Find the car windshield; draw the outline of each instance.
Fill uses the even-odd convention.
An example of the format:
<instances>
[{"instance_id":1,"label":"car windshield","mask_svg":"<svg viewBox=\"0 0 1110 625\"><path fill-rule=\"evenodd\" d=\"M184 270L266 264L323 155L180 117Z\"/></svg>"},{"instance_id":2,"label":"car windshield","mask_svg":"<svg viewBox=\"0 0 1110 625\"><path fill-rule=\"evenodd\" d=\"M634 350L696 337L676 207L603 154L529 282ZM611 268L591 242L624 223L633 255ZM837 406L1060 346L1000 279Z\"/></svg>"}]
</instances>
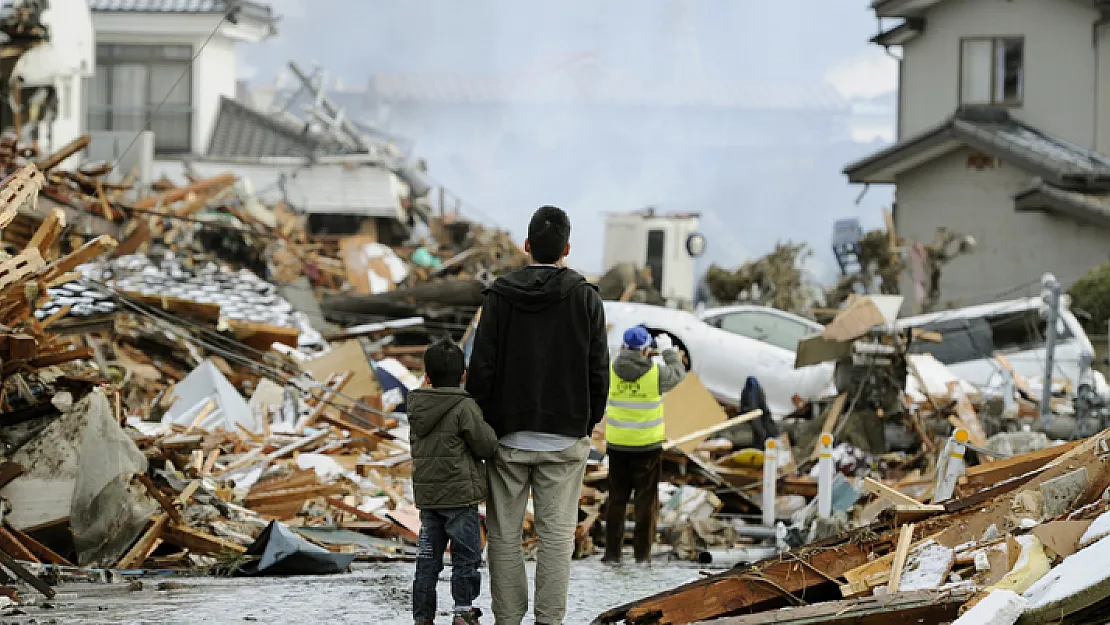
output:
<instances>
[{"instance_id":1,"label":"car windshield","mask_svg":"<svg viewBox=\"0 0 1110 625\"><path fill-rule=\"evenodd\" d=\"M759 311L741 311L715 316L707 319L707 323L728 332L763 342L792 352L797 350L798 342L816 331L802 322L771 313Z\"/></svg>"},{"instance_id":2,"label":"car windshield","mask_svg":"<svg viewBox=\"0 0 1110 625\"><path fill-rule=\"evenodd\" d=\"M942 363L948 365L989 358L996 353L1006 353L1038 349L1044 347L1047 327L1046 319L1036 310L1027 310L1014 313L1006 313L974 318L959 318L943 319L915 326L923 330L938 333L942 339L939 343L926 340L918 340L911 343L910 352L921 354L928 353ZM1065 340L1075 337L1066 323L1060 326L1057 340Z\"/></svg>"}]
</instances>

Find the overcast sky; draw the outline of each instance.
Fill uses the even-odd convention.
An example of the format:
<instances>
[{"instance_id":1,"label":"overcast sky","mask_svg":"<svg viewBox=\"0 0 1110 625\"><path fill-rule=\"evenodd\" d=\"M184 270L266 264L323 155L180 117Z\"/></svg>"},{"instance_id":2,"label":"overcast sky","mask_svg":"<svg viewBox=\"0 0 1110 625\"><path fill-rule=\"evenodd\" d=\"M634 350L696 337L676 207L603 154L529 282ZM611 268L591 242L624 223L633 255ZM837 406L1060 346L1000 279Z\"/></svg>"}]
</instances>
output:
<instances>
[{"instance_id":1,"label":"overcast sky","mask_svg":"<svg viewBox=\"0 0 1110 625\"><path fill-rule=\"evenodd\" d=\"M365 84L374 73L448 73L467 74L516 72L587 51L624 76L651 79L673 64L674 39L684 10L689 12L699 46L695 57L706 79L735 84L770 82L831 83L847 98L872 97L893 92L897 82L894 62L880 49L867 43L878 27L867 0L509 0L269 0L282 17L279 36L258 45L242 48L241 76L255 82L272 80L291 58L306 66L317 62L348 84ZM823 205L815 206L812 197L775 189L758 190L767 210L794 217L808 210L815 219L803 226L763 219L750 228L739 227L734 215L709 215L718 236L709 238L713 260L733 264L770 250L777 239L807 239L818 251L826 250L835 217L858 216L871 226L881 223L880 206L889 201L889 190L873 190L861 206L853 202L861 189L850 187L839 173L840 163L816 182ZM433 156L428 166L447 186L467 191L468 200L487 199L486 214L521 237L528 214L547 199L514 193L515 206L505 206L445 162L437 164ZM600 217L595 206L567 206L577 221L584 212L588 228L577 228L575 263L588 271L597 271L601 261ZM416 145L432 155L465 152L469 146L437 144L436 137L422 137ZM605 193L636 187L636 180L614 180ZM818 270L826 274L831 254L818 253ZM782 186L782 181L770 180L766 184ZM874 148L866 146L854 158Z\"/></svg>"}]
</instances>

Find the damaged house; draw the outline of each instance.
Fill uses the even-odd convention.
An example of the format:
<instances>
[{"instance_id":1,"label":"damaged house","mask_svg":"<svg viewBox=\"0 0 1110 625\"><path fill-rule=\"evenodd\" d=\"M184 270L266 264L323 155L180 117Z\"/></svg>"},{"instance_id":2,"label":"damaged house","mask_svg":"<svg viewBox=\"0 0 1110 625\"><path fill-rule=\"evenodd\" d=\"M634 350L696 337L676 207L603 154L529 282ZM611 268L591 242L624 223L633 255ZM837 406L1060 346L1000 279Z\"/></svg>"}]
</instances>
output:
<instances>
[{"instance_id":1,"label":"damaged house","mask_svg":"<svg viewBox=\"0 0 1110 625\"><path fill-rule=\"evenodd\" d=\"M1106 3L1088 0L876 0L871 4L884 29L872 42L901 50L897 143L844 169L852 183L896 185L895 226L900 236L912 241L932 241L939 226L975 237L976 251L953 260L940 280L942 306L964 306L992 301L1004 292L1036 292L1041 274L1053 271L1065 288L1110 256L1110 138L1110 34ZM903 293L913 294L912 285L903 285ZM923 255L911 252L910 265Z\"/></svg>"}]
</instances>

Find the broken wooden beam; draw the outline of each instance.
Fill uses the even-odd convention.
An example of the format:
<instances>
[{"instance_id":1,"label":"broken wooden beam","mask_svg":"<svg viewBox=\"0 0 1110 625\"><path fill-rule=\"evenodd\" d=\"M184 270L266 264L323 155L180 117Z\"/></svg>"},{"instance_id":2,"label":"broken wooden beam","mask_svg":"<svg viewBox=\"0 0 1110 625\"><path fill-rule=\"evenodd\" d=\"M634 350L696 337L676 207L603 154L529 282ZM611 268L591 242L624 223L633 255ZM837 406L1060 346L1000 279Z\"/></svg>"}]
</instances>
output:
<instances>
[{"instance_id":1,"label":"broken wooden beam","mask_svg":"<svg viewBox=\"0 0 1110 625\"><path fill-rule=\"evenodd\" d=\"M49 156L37 162L36 165L40 171L48 171L60 164L71 156L84 149L88 146L91 140L90 135L85 134L78 137L67 144Z\"/></svg>"},{"instance_id":2,"label":"broken wooden beam","mask_svg":"<svg viewBox=\"0 0 1110 625\"><path fill-rule=\"evenodd\" d=\"M0 564L12 572L21 579L32 586L42 594L48 598L52 598L56 595L56 591L40 578L29 571L15 560L12 556L2 549L0 549Z\"/></svg>"},{"instance_id":3,"label":"broken wooden beam","mask_svg":"<svg viewBox=\"0 0 1110 625\"><path fill-rule=\"evenodd\" d=\"M683 625L728 615L767 610L790 605L791 601L785 593L800 595L811 589L828 584L836 585L836 580L846 572L868 562L870 552L888 550L891 546L888 538L875 541L849 541L842 544L827 541L765 560L746 569L736 569L684 585L669 591L612 609L599 616L595 623L668 623L672 625ZM842 536L836 540L844 541L846 537Z\"/></svg>"},{"instance_id":4,"label":"broken wooden beam","mask_svg":"<svg viewBox=\"0 0 1110 625\"><path fill-rule=\"evenodd\" d=\"M944 506L937 504L925 504L905 494L878 481L868 477L863 479L863 485L868 491L876 496L889 501L897 505L904 506L908 508L922 511L941 512L945 510Z\"/></svg>"},{"instance_id":5,"label":"broken wooden beam","mask_svg":"<svg viewBox=\"0 0 1110 625\"><path fill-rule=\"evenodd\" d=\"M44 545L28 534L5 523L5 527L14 537L43 563L48 563L57 565L74 567L75 565L62 556L58 554L48 547Z\"/></svg>"},{"instance_id":6,"label":"broken wooden beam","mask_svg":"<svg viewBox=\"0 0 1110 625\"><path fill-rule=\"evenodd\" d=\"M132 547L117 563L116 568L126 570L140 568L145 561L155 550L162 541L162 534L169 520L169 516L165 514L159 514L152 519L146 530Z\"/></svg>"},{"instance_id":7,"label":"broken wooden beam","mask_svg":"<svg viewBox=\"0 0 1110 625\"><path fill-rule=\"evenodd\" d=\"M958 618L960 607L971 598L973 593L966 589L957 588L953 590L927 590L820 603L784 609L773 612L725 618L713 621L713 625L809 625L821 623L833 623L875 625L890 623L938 623L949 622Z\"/></svg>"},{"instance_id":8,"label":"broken wooden beam","mask_svg":"<svg viewBox=\"0 0 1110 625\"><path fill-rule=\"evenodd\" d=\"M217 555L221 553L232 552L241 554L246 552L246 548L240 545L206 533L180 525L170 524L165 527L162 537L165 542L204 555Z\"/></svg>"},{"instance_id":9,"label":"broken wooden beam","mask_svg":"<svg viewBox=\"0 0 1110 625\"><path fill-rule=\"evenodd\" d=\"M18 560L34 563L41 563L39 559L8 530L7 527L0 526L0 549L8 553Z\"/></svg>"},{"instance_id":10,"label":"broken wooden beam","mask_svg":"<svg viewBox=\"0 0 1110 625\"><path fill-rule=\"evenodd\" d=\"M140 473L137 477L152 497L155 498L164 511L175 523L182 524L182 518L179 512L169 497L162 492L148 475Z\"/></svg>"}]
</instances>

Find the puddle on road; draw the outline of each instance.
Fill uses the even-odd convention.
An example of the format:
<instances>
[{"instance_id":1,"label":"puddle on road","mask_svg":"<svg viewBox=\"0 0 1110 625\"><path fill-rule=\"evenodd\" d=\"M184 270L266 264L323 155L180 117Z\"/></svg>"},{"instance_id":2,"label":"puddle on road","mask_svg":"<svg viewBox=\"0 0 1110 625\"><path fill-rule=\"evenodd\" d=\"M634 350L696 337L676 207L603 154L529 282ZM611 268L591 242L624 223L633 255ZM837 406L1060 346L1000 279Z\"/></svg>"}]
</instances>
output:
<instances>
[{"instance_id":1,"label":"puddle on road","mask_svg":"<svg viewBox=\"0 0 1110 625\"><path fill-rule=\"evenodd\" d=\"M53 610L35 606L20 608L24 614L0 616L0 623L73 624L187 624L262 623L269 624L326 622L330 625L349 624L411 625L412 564L360 564L353 573L339 576L283 578L175 578L172 590L157 591L158 579L143 580L143 590L131 591L127 585L70 584L59 587ZM597 558L574 563L568 602L567 625L587 624L603 610L699 578L698 570L677 565L656 565L648 569L630 564L619 567L605 566ZM441 576L438 591L440 611L446 616L452 606L448 567ZM483 592L477 603L486 614L482 621L493 623L489 608L488 570L483 569ZM528 563L529 576L534 575L534 563Z\"/></svg>"}]
</instances>

